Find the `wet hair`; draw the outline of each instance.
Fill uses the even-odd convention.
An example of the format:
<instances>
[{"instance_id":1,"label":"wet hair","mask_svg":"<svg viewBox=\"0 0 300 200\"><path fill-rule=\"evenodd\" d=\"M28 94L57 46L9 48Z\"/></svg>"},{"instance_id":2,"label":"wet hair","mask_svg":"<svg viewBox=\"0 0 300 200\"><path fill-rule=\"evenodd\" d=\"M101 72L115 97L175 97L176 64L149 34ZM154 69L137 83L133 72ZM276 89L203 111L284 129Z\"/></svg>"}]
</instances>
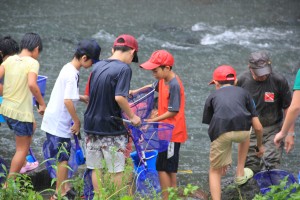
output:
<instances>
[{"instance_id":1,"label":"wet hair","mask_svg":"<svg viewBox=\"0 0 300 200\"><path fill-rule=\"evenodd\" d=\"M19 46L17 42L13 39L12 40L11 36L6 36L0 39L0 49L2 57L13 55L19 52Z\"/></svg>"},{"instance_id":2,"label":"wet hair","mask_svg":"<svg viewBox=\"0 0 300 200\"><path fill-rule=\"evenodd\" d=\"M22 39L20 43L20 46L21 50L24 49L28 49L29 51L33 51L37 46L40 53L41 51L42 53L43 48L42 41L39 35L35 33L26 33Z\"/></svg>"},{"instance_id":3,"label":"wet hair","mask_svg":"<svg viewBox=\"0 0 300 200\"><path fill-rule=\"evenodd\" d=\"M118 45L113 47L114 51L118 51L117 50L124 52L131 50L133 49L127 46L122 46ZM117 41L117 43L125 43L125 40L123 38L119 38Z\"/></svg>"},{"instance_id":4,"label":"wet hair","mask_svg":"<svg viewBox=\"0 0 300 200\"><path fill-rule=\"evenodd\" d=\"M224 81L219 81L218 80L219 84L223 85L227 84L234 85L235 81L236 80L222 80ZM225 77L227 78L231 78L235 76L233 74L229 74Z\"/></svg>"}]
</instances>

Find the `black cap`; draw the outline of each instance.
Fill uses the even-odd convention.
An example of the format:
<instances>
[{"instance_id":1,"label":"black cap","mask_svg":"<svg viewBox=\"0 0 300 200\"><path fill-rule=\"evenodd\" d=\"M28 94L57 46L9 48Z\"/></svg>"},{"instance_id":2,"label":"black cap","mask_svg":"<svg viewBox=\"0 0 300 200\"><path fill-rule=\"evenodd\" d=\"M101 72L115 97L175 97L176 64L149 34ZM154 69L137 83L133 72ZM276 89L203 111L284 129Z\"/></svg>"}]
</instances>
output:
<instances>
[{"instance_id":1,"label":"black cap","mask_svg":"<svg viewBox=\"0 0 300 200\"><path fill-rule=\"evenodd\" d=\"M98 44L94 39L87 39L83 40L78 43L77 50L78 51L81 53L85 54L90 58L93 60L93 64L99 61L100 51L101 53L101 48Z\"/></svg>"}]
</instances>

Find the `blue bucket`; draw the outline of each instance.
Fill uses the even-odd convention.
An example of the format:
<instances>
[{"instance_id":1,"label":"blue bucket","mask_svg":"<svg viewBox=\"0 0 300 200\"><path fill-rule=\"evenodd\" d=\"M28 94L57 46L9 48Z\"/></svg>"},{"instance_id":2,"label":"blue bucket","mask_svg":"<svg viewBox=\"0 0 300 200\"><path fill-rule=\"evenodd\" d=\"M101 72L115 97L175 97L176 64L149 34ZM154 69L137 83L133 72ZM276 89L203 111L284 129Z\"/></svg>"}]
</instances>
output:
<instances>
[{"instance_id":1,"label":"blue bucket","mask_svg":"<svg viewBox=\"0 0 300 200\"><path fill-rule=\"evenodd\" d=\"M47 77L48 78L47 76L38 75L37 83L41 93L42 97L44 97L46 90ZM36 101L34 96L33 99L33 105L36 106Z\"/></svg>"},{"instance_id":2,"label":"blue bucket","mask_svg":"<svg viewBox=\"0 0 300 200\"><path fill-rule=\"evenodd\" d=\"M2 117L4 116L0 114L0 123L4 123L5 121L4 117ZM3 99L1 95L0 100L0 104L2 104Z\"/></svg>"},{"instance_id":3,"label":"blue bucket","mask_svg":"<svg viewBox=\"0 0 300 200\"><path fill-rule=\"evenodd\" d=\"M146 161L148 169L156 170L156 161L158 153L158 151L156 150L152 150L150 151L146 151L145 153ZM133 161L134 165L134 169L137 174L142 170L143 170L143 167L140 167L140 166L142 163L139 157L139 156L135 150L134 152L130 153L130 155Z\"/></svg>"}]
</instances>

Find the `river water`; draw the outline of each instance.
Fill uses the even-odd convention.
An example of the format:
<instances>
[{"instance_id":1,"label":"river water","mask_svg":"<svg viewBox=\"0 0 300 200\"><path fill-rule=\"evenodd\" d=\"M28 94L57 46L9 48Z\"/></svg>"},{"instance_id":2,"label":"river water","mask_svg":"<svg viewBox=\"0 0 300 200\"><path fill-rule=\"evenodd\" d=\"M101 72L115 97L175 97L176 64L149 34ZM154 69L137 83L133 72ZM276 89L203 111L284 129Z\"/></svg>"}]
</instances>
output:
<instances>
[{"instance_id":1,"label":"river water","mask_svg":"<svg viewBox=\"0 0 300 200\"><path fill-rule=\"evenodd\" d=\"M270 52L274 70L283 73L292 86L296 72L300 66L300 0L255 0L251 1L241 0L141 0L112 0L108 1L92 0L85 1L73 0L13 0L9 1L1 1L0 28L0 36L10 35L19 42L25 32L36 32L40 34L43 40L44 48L39 60L41 65L40 74L48 76L45 100L48 101L53 85L62 66L71 60L77 42L85 38L95 38L102 47L101 59L109 57L114 39L122 33L128 33L134 35L139 43L139 57L141 62L146 61L153 51L159 49L165 49L171 52L175 58L174 70L182 79L185 87L186 97L186 116L188 128L189 140L182 146L179 170L191 170L192 174L181 171L178 175L180 185L191 183L207 189L209 161L208 157L210 141L207 134L208 126L201 123L204 102L209 93L214 90L214 86L208 86L213 69L219 65L224 64L232 65L239 73L247 69L247 58L252 51L261 50L266 50ZM5 124L0 129L0 155L9 162L14 152L14 137ZM154 81L151 72L141 70L137 64L132 64L133 74L131 86L134 89ZM296 152L300 150L300 143L297 138L295 150L288 155L284 154L283 168L295 172L299 170L299 157ZM34 136L32 148L38 158L42 160L42 144L45 139L45 135L40 129L41 117L35 112L38 128ZM81 71L81 81L80 89L83 93L85 83L91 69ZM78 109L82 122L85 105L81 104ZM299 131L299 122L297 121L296 135ZM236 166L235 152L233 166ZM233 168L228 176L232 176Z\"/></svg>"}]
</instances>

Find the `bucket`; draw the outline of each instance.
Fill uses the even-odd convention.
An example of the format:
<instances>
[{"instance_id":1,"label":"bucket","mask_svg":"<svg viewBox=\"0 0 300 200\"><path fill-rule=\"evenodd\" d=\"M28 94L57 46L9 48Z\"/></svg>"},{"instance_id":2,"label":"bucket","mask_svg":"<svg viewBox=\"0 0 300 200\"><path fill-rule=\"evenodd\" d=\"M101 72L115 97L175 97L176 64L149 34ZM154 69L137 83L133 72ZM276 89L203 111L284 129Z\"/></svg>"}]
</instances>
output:
<instances>
[{"instance_id":1,"label":"bucket","mask_svg":"<svg viewBox=\"0 0 300 200\"><path fill-rule=\"evenodd\" d=\"M156 161L158 153L158 151L156 150L152 150L150 151L146 151L145 154L146 161L148 169L156 170ZM135 150L134 152L130 153L130 155L133 161L134 165L134 169L137 174L144 168L139 166L143 163L140 160L139 156Z\"/></svg>"},{"instance_id":2,"label":"bucket","mask_svg":"<svg viewBox=\"0 0 300 200\"><path fill-rule=\"evenodd\" d=\"M0 123L4 123L5 121L4 117L2 117L4 116L0 114ZM3 99L1 95L0 98L0 104L2 104Z\"/></svg>"},{"instance_id":3,"label":"bucket","mask_svg":"<svg viewBox=\"0 0 300 200\"><path fill-rule=\"evenodd\" d=\"M44 97L46 90L47 77L48 78L47 76L38 75L37 82L39 88L41 93L42 97ZM33 105L36 106L36 101L34 96L33 99Z\"/></svg>"}]
</instances>

